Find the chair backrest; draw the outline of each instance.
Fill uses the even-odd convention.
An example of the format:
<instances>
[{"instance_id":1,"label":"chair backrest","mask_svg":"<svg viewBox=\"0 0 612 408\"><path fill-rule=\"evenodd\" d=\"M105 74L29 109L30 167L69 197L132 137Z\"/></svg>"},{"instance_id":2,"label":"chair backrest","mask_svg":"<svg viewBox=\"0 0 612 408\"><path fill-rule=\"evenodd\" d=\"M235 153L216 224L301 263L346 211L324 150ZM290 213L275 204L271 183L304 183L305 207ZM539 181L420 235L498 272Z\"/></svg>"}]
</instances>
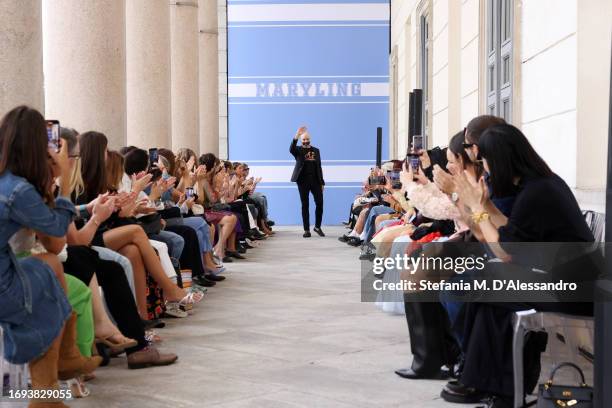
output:
<instances>
[{"instance_id":1,"label":"chair backrest","mask_svg":"<svg viewBox=\"0 0 612 408\"><path fill-rule=\"evenodd\" d=\"M583 213L585 220L594 236L596 242L603 242L605 237L605 214L589 210L586 211L583 211Z\"/></svg>"}]
</instances>

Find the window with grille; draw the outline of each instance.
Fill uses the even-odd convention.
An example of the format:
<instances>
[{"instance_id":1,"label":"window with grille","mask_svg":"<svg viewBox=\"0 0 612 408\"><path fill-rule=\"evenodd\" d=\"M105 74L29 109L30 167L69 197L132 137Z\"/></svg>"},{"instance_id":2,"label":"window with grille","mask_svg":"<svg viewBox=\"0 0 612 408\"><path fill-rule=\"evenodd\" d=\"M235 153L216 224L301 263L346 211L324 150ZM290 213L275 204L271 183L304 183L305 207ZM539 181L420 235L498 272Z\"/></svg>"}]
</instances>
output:
<instances>
[{"instance_id":1,"label":"window with grille","mask_svg":"<svg viewBox=\"0 0 612 408\"><path fill-rule=\"evenodd\" d=\"M431 107L430 76L431 43L430 34L431 34L430 19L429 13L421 15L420 28L421 73L420 80L420 86L422 90L423 107L422 112L422 132L424 144L426 147L429 138L430 126L429 119L430 115L429 114Z\"/></svg>"},{"instance_id":2,"label":"window with grille","mask_svg":"<svg viewBox=\"0 0 612 408\"><path fill-rule=\"evenodd\" d=\"M512 122L512 85L513 79L512 68L513 12L514 0L487 0L486 26L487 62L486 86L487 92L487 113L502 117L507 121Z\"/></svg>"}]
</instances>

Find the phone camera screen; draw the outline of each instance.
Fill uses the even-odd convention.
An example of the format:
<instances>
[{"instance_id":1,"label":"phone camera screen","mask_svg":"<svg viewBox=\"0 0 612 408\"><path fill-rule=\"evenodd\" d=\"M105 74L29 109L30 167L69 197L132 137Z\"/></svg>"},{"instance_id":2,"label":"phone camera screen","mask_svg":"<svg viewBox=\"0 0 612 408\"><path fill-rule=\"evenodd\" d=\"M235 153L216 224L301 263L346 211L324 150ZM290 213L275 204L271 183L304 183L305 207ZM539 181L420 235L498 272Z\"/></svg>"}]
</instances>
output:
<instances>
[{"instance_id":1,"label":"phone camera screen","mask_svg":"<svg viewBox=\"0 0 612 408\"><path fill-rule=\"evenodd\" d=\"M55 151L59 150L59 135L60 131L59 126L59 122L55 121L47 121L47 131L48 143L48 147L57 150Z\"/></svg>"}]
</instances>

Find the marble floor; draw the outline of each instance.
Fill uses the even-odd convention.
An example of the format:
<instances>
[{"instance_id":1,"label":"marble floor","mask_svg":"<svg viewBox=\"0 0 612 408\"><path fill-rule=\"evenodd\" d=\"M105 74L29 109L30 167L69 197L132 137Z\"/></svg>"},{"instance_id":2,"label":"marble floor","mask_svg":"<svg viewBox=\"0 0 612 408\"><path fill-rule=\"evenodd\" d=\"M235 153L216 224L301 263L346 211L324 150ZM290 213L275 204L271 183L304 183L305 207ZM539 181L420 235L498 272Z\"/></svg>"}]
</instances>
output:
<instances>
[{"instance_id":1,"label":"marble floor","mask_svg":"<svg viewBox=\"0 0 612 408\"><path fill-rule=\"evenodd\" d=\"M358 251L337 241L337 237L346 231L341 227L327 228L328 237L302 238L299 228L278 227L276 236L263 242L262 247L248 252L248 260L228 264L227 280L208 291L204 301L188 319L167 320L168 326L158 331L164 340L159 348L175 351L180 357L178 363L172 366L141 370L128 370L124 358L113 359L111 366L97 370L97 379L89 383L92 395L85 399L69 401L69 405L76 408L145 407L149 408L184 407L347 407L453 407L439 399L442 381L411 381L398 378L392 371L410 363L408 333L404 318L381 313L374 304L360 302L360 264L357 258Z\"/></svg>"}]
</instances>

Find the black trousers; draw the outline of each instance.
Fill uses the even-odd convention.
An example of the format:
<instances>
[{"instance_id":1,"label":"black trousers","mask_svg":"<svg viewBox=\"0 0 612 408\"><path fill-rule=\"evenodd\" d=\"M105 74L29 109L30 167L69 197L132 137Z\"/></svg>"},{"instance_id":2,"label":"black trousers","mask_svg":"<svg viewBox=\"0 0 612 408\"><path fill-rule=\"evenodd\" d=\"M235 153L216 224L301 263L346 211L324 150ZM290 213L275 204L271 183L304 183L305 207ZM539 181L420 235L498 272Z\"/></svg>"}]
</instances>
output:
<instances>
[{"instance_id":1,"label":"black trousers","mask_svg":"<svg viewBox=\"0 0 612 408\"><path fill-rule=\"evenodd\" d=\"M306 231L310 229L309 209L309 193L312 193L315 203L316 208L315 211L315 227L320 228L322 222L323 210L323 187L318 180L314 179L314 177L306 177L304 178L300 178L297 183L300 196L302 211L302 217L304 230Z\"/></svg>"},{"instance_id":2,"label":"black trousers","mask_svg":"<svg viewBox=\"0 0 612 408\"><path fill-rule=\"evenodd\" d=\"M446 311L439 302L429 302L419 293L410 294L404 293L405 313L409 331L411 349L413 360L411 367L415 372L425 375L433 375L439 373L441 367L445 365L452 367L457 361L460 353L459 348L451 331L450 324Z\"/></svg>"},{"instance_id":3,"label":"black trousers","mask_svg":"<svg viewBox=\"0 0 612 408\"><path fill-rule=\"evenodd\" d=\"M170 225L165 228L168 231L173 232L181 236L184 240L185 244L179 260L181 268L186 269L192 269L192 276L203 276L205 273L203 262L196 231L192 228L186 225Z\"/></svg>"},{"instance_id":4,"label":"black trousers","mask_svg":"<svg viewBox=\"0 0 612 408\"><path fill-rule=\"evenodd\" d=\"M103 290L105 299L110 313L122 334L137 341L139 345L126 350L127 355L147 347L144 328L138 312L137 307L124 271L120 264L100 259L96 251L86 246L72 246L67 247L68 259L63 263L65 272L79 279L88 285L95 273L99 285Z\"/></svg>"}]
</instances>

